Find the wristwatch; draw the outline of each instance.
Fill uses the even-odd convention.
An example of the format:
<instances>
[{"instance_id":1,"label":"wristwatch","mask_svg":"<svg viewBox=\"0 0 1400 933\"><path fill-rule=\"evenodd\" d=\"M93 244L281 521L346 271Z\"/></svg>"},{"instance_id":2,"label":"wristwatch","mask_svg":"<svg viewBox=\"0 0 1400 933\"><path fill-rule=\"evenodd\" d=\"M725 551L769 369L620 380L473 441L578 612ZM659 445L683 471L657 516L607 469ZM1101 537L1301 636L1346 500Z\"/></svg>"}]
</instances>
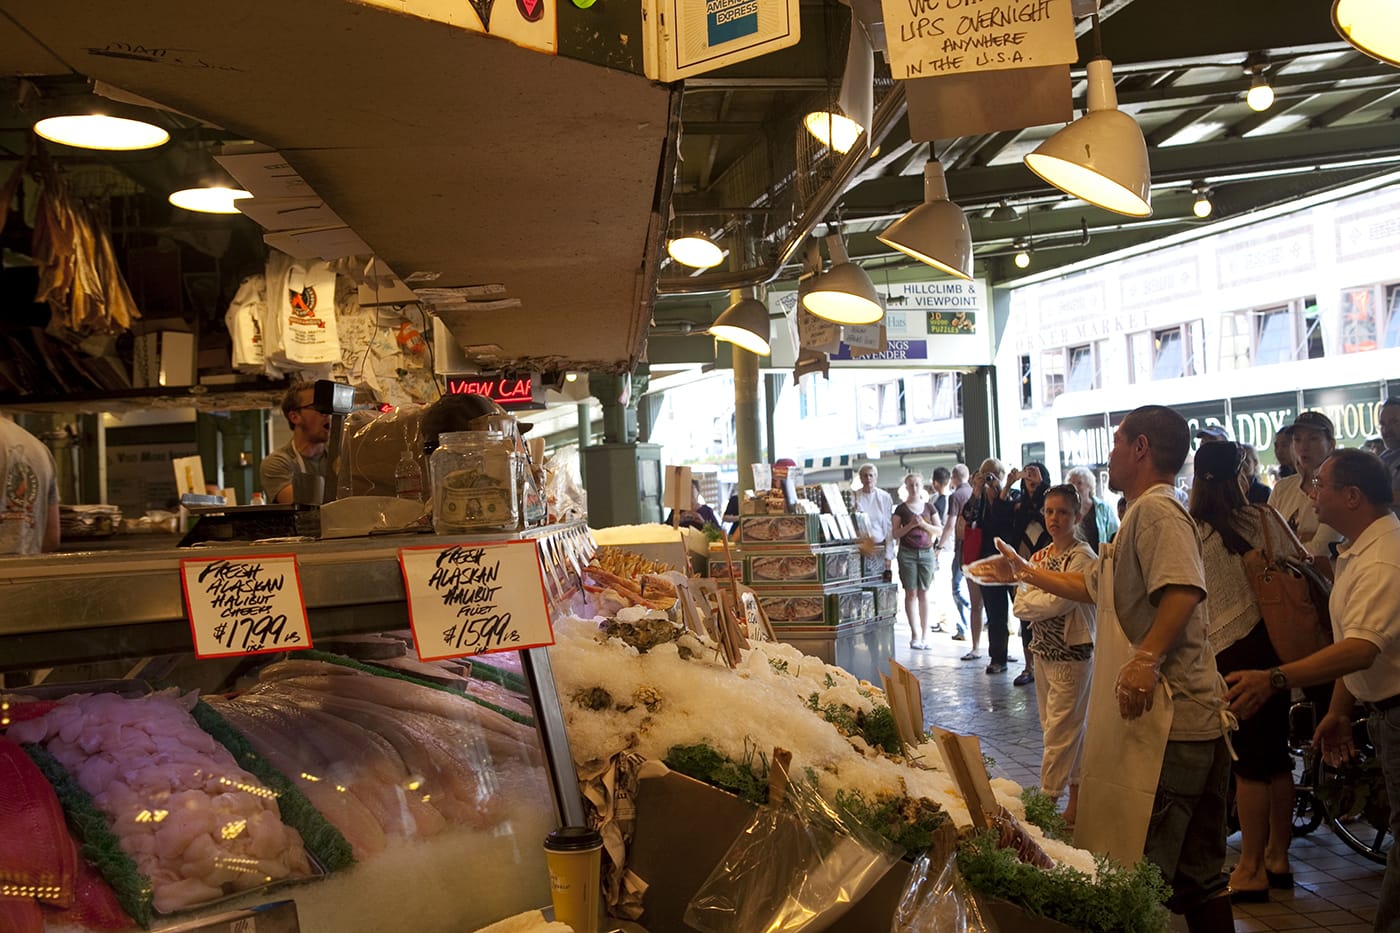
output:
<instances>
[{"instance_id":1,"label":"wristwatch","mask_svg":"<svg viewBox=\"0 0 1400 933\"><path fill-rule=\"evenodd\" d=\"M1272 688L1280 691L1290 689L1290 685L1287 675L1282 672L1281 668L1276 667L1269 670L1269 681Z\"/></svg>"}]
</instances>

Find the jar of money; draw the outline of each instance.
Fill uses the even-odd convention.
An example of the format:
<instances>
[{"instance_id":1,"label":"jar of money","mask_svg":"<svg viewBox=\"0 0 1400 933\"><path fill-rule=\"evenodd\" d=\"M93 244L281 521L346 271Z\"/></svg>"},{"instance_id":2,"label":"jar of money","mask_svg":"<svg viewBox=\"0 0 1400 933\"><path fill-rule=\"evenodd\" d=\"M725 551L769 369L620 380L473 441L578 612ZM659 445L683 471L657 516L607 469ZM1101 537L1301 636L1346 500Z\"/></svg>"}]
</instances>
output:
<instances>
[{"instance_id":1,"label":"jar of money","mask_svg":"<svg viewBox=\"0 0 1400 933\"><path fill-rule=\"evenodd\" d=\"M500 431L446 432L439 437L439 445L430 457L430 470L433 487L434 526L438 534L465 534L489 531L514 530L519 523L516 454L512 442Z\"/></svg>"}]
</instances>

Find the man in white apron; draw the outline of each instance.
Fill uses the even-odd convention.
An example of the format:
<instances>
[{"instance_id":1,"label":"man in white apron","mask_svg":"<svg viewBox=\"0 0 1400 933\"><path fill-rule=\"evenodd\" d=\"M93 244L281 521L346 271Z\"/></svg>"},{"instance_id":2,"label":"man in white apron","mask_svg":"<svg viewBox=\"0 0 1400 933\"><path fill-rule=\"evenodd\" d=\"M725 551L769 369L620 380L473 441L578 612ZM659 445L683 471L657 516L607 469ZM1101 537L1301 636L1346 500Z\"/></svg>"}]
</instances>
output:
<instances>
[{"instance_id":1,"label":"man in white apron","mask_svg":"<svg viewBox=\"0 0 1400 933\"><path fill-rule=\"evenodd\" d=\"M1162 406L1143 406L1126 416L1115 432L1109 460L1109 486L1131 502L1115 542L1103 548L1099 562L1089 574L1053 573L1032 567L1003 542L998 545L1013 576L1049 592L1097 605L1099 619L1075 844L1130 863L1143 855L1159 867L1173 890L1167 906L1183 915L1192 933L1234 931L1224 866L1229 755L1223 686L1206 641L1205 580L1196 525L1174 494L1173 482L1188 453L1191 432L1180 415Z\"/></svg>"}]
</instances>

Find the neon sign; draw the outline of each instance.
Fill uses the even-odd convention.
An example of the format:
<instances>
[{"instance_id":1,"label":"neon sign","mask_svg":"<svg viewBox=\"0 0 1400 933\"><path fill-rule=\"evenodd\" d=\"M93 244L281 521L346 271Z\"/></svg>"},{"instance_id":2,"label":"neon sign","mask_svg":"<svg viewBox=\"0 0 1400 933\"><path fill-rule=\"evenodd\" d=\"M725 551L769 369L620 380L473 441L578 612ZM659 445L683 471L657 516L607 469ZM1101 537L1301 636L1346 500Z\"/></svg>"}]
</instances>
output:
<instances>
[{"instance_id":1,"label":"neon sign","mask_svg":"<svg viewBox=\"0 0 1400 933\"><path fill-rule=\"evenodd\" d=\"M536 379L534 375L516 376L475 375L460 377L446 376L447 394L473 394L486 396L506 408L543 407L536 400Z\"/></svg>"}]
</instances>

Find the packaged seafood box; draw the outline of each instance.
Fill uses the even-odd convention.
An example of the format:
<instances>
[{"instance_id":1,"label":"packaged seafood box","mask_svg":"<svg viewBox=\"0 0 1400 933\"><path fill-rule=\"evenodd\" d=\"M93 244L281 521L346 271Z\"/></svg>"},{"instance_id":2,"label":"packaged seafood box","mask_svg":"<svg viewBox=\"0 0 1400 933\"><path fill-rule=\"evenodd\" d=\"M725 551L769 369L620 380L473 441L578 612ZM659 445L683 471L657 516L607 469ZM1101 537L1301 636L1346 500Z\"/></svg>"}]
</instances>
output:
<instances>
[{"instance_id":1,"label":"packaged seafood box","mask_svg":"<svg viewBox=\"0 0 1400 933\"><path fill-rule=\"evenodd\" d=\"M774 625L792 623L823 624L827 622L826 610L827 606L826 600L821 591L809 593L790 592L768 593L760 592L756 594L760 605Z\"/></svg>"},{"instance_id":2,"label":"packaged seafood box","mask_svg":"<svg viewBox=\"0 0 1400 933\"><path fill-rule=\"evenodd\" d=\"M827 619L832 624L871 620L876 617L874 593L865 589L852 589L827 594Z\"/></svg>"},{"instance_id":3,"label":"packaged seafood box","mask_svg":"<svg viewBox=\"0 0 1400 933\"><path fill-rule=\"evenodd\" d=\"M860 554L860 578L865 579L881 579L885 571L885 558L883 552L879 552L872 554Z\"/></svg>"},{"instance_id":4,"label":"packaged seafood box","mask_svg":"<svg viewBox=\"0 0 1400 933\"><path fill-rule=\"evenodd\" d=\"M882 584L867 587L874 599L874 612L877 617L882 617L897 614L898 608L898 585L894 583Z\"/></svg>"},{"instance_id":5,"label":"packaged seafood box","mask_svg":"<svg viewBox=\"0 0 1400 933\"><path fill-rule=\"evenodd\" d=\"M712 557L708 561L706 577L727 580L733 579L739 582L745 582L745 569L746 561L742 558L731 561L723 558L716 558Z\"/></svg>"},{"instance_id":6,"label":"packaged seafood box","mask_svg":"<svg viewBox=\"0 0 1400 933\"><path fill-rule=\"evenodd\" d=\"M821 527L820 516L808 514L741 516L740 521L740 540L745 545L808 543L819 543L821 539Z\"/></svg>"},{"instance_id":7,"label":"packaged seafood box","mask_svg":"<svg viewBox=\"0 0 1400 933\"><path fill-rule=\"evenodd\" d=\"M858 563L858 550L849 546L805 553L769 554L755 554L747 557L749 583L753 585L803 583L838 583L850 580Z\"/></svg>"}]
</instances>

